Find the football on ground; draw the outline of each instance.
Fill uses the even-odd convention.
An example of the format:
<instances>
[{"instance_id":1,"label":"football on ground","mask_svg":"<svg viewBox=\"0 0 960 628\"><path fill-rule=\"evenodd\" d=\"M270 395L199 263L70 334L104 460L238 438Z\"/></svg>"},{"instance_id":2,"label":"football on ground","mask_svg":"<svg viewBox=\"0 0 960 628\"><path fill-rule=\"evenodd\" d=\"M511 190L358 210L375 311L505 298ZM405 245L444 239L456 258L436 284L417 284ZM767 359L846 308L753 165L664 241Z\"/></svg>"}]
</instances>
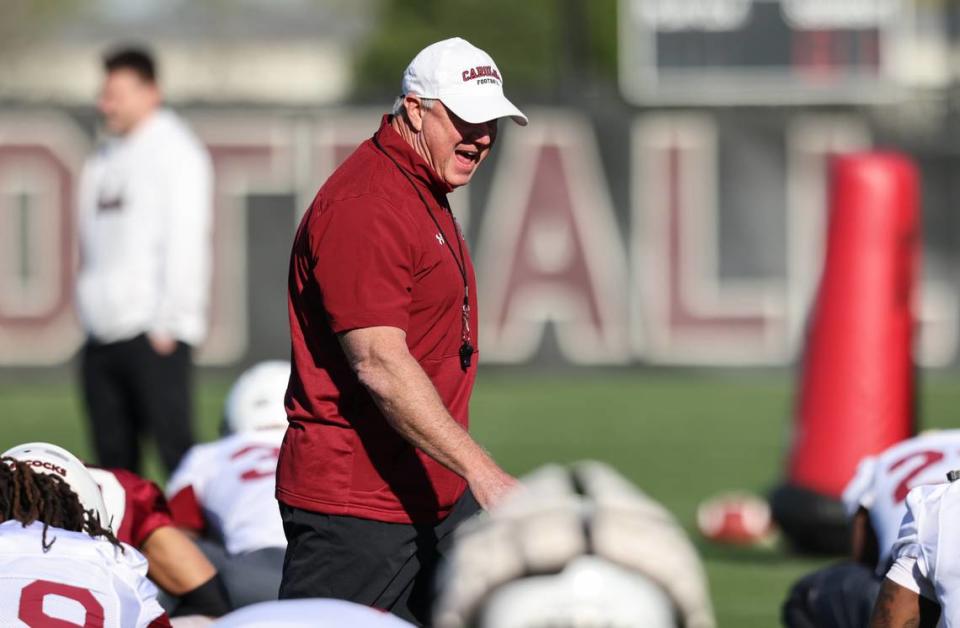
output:
<instances>
[{"instance_id":1,"label":"football on ground","mask_svg":"<svg viewBox=\"0 0 960 628\"><path fill-rule=\"evenodd\" d=\"M757 496L747 493L725 493L701 502L697 510L697 525L700 532L706 539L716 543L747 546L767 544L772 541L775 533L770 510L766 501Z\"/></svg>"}]
</instances>

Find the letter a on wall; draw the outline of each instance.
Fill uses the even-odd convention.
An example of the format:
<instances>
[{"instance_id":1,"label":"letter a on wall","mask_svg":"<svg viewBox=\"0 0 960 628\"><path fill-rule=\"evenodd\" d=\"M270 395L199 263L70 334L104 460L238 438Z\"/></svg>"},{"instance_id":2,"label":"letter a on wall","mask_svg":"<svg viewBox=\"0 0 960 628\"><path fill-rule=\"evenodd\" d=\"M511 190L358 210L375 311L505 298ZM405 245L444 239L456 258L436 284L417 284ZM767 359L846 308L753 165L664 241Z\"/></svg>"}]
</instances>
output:
<instances>
[{"instance_id":1,"label":"letter a on wall","mask_svg":"<svg viewBox=\"0 0 960 628\"><path fill-rule=\"evenodd\" d=\"M506 135L483 223L477 256L480 287L481 355L485 361L515 363L530 360L541 346L548 323L553 324L559 349L568 361L585 364L625 362L629 356L627 325L627 263L591 127L579 115L541 111L531 116L532 124L524 129L513 129Z\"/></svg>"}]
</instances>

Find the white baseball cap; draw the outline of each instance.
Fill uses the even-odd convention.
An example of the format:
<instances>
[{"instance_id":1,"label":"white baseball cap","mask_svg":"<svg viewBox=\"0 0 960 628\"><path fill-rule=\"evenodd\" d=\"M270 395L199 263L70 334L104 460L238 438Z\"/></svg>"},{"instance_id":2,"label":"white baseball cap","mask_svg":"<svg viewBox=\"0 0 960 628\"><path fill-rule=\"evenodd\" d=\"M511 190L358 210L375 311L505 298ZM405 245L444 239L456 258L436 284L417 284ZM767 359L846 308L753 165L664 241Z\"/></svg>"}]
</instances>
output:
<instances>
[{"instance_id":1,"label":"white baseball cap","mask_svg":"<svg viewBox=\"0 0 960 628\"><path fill-rule=\"evenodd\" d=\"M403 95L414 94L424 98L438 99L457 116L469 123L481 123L504 117L511 117L517 124L525 126L528 121L526 116L503 95L503 76L493 60L487 53L458 36L432 44L420 51L405 70L402 82Z\"/></svg>"},{"instance_id":2,"label":"white baseball cap","mask_svg":"<svg viewBox=\"0 0 960 628\"><path fill-rule=\"evenodd\" d=\"M64 448L49 443L35 442L16 446L4 452L0 456L13 458L29 465L34 472L58 476L76 493L83 508L88 511L92 510L99 518L100 524L105 528L109 527L110 521L98 484L82 461Z\"/></svg>"},{"instance_id":3,"label":"white baseball cap","mask_svg":"<svg viewBox=\"0 0 960 628\"><path fill-rule=\"evenodd\" d=\"M225 412L226 428L231 433L244 433L257 430L286 427L287 423L284 400L292 366L288 361L271 360L258 363L243 373L234 384L227 396Z\"/></svg>"}]
</instances>

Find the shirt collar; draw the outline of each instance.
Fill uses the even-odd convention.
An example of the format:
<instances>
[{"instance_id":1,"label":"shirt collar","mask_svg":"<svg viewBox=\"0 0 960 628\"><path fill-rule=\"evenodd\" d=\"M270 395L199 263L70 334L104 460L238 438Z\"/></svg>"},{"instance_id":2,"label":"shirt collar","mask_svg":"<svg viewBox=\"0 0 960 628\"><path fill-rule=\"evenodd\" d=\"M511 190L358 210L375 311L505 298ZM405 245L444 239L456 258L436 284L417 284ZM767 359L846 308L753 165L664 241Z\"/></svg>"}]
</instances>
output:
<instances>
[{"instance_id":1,"label":"shirt collar","mask_svg":"<svg viewBox=\"0 0 960 628\"><path fill-rule=\"evenodd\" d=\"M407 173L424 184L436 195L446 195L453 191L452 187L447 184L434 170L400 135L391 125L392 115L387 114L382 117L381 125L375 136L383 150Z\"/></svg>"}]
</instances>

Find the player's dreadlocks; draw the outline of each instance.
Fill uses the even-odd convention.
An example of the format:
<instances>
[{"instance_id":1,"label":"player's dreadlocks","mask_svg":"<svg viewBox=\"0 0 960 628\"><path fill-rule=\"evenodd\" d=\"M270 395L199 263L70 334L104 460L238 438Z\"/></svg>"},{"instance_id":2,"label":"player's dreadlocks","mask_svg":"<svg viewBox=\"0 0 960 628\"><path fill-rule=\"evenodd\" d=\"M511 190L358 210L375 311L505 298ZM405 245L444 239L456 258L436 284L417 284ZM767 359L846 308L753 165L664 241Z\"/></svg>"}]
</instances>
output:
<instances>
[{"instance_id":1,"label":"player's dreadlocks","mask_svg":"<svg viewBox=\"0 0 960 628\"><path fill-rule=\"evenodd\" d=\"M119 542L110 530L102 527L99 517L91 510L85 511L76 493L60 477L49 474L36 473L28 464L10 457L0 457L0 522L15 520L21 522L24 527L36 521L43 522L43 533L42 542L44 551L49 550L56 538L47 543L47 529L51 526L71 531L84 532L93 537L101 536L122 550Z\"/></svg>"}]
</instances>

